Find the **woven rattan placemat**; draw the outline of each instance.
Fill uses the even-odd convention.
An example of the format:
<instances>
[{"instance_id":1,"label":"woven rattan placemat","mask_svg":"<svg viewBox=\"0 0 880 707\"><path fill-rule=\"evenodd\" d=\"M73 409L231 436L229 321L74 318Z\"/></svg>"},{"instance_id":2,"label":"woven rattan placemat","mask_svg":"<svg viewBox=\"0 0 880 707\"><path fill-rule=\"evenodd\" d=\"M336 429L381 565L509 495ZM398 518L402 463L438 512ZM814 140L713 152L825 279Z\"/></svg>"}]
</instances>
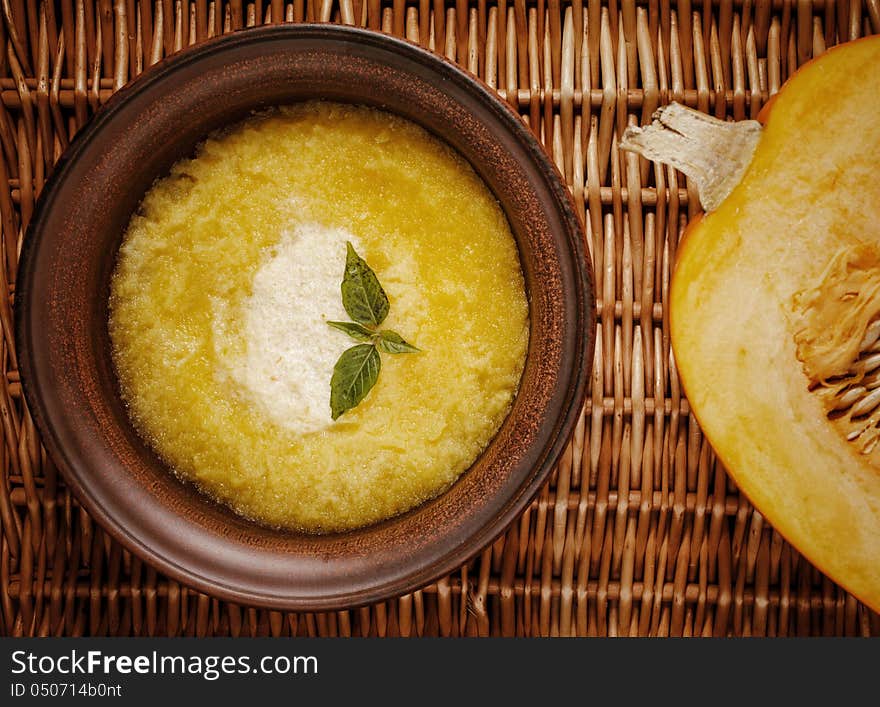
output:
<instances>
[{"instance_id":1,"label":"woven rattan placemat","mask_svg":"<svg viewBox=\"0 0 880 707\"><path fill-rule=\"evenodd\" d=\"M812 567L763 520L726 475L687 408L670 354L667 299L670 270L681 231L699 205L682 175L617 151L617 138L628 123L645 121L658 105L675 99L721 117L752 118L795 68L838 42L880 31L880 0L588 0L416 0L273 0L256 4L239 0L3 0L0 62L0 207L5 286L13 293L17 255L36 197L64 146L107 97L150 64L190 43L261 21L342 21L391 32L439 51L477 73L514 105L541 137L566 178L587 226L598 286L597 346L592 391L572 441L547 487L506 535L455 574L408 596L371 607L329 614L287 614L231 605L171 582L121 549L83 512L42 450L21 397L8 299L0 305L4 382L0 392L2 434L0 498L0 634L25 635L805 635L880 635L880 619Z\"/></svg>"}]
</instances>

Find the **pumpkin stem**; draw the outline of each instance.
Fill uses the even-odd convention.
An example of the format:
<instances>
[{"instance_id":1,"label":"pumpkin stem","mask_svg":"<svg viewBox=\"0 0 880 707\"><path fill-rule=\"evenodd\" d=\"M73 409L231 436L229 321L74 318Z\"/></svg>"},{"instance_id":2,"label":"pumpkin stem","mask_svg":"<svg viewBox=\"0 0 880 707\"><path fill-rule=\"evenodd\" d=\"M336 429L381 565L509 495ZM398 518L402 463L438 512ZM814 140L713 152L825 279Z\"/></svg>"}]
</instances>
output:
<instances>
[{"instance_id":1,"label":"pumpkin stem","mask_svg":"<svg viewBox=\"0 0 880 707\"><path fill-rule=\"evenodd\" d=\"M684 173L696 183L701 204L706 211L714 211L741 180L751 161L761 135L762 125L756 121L725 122L677 103L672 103L657 110L652 117L653 123L643 128L629 126L625 132L619 149L635 152L648 159L668 164Z\"/></svg>"}]
</instances>

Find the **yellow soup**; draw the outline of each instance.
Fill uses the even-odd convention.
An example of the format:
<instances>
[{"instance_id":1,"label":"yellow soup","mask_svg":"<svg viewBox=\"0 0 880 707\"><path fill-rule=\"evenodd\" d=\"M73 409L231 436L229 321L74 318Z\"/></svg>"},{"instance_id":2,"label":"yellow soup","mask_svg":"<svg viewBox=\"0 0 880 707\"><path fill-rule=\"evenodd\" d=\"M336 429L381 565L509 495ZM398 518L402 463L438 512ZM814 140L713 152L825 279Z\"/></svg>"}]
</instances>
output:
<instances>
[{"instance_id":1,"label":"yellow soup","mask_svg":"<svg viewBox=\"0 0 880 707\"><path fill-rule=\"evenodd\" d=\"M528 309L516 246L501 208L470 166L450 148L411 123L373 109L314 101L261 114L210 138L151 188L125 234L111 286L109 331L122 392L137 429L174 471L242 514L266 524L318 533L362 526L405 511L445 490L480 455L505 418L521 378L528 338ZM396 331L421 352L382 356L379 379L362 402L333 421L330 414L330 380L337 357L358 343L326 322L347 319L340 293L348 242L377 274L391 305L382 327Z\"/></svg>"}]
</instances>

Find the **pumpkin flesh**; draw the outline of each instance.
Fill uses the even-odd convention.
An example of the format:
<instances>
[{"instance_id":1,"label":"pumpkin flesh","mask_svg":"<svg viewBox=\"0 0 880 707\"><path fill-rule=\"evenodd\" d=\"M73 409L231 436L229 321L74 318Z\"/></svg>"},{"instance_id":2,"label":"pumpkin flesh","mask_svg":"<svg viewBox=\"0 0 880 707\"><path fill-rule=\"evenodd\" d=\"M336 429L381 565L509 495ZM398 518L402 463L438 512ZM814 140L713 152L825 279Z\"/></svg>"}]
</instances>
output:
<instances>
[{"instance_id":1,"label":"pumpkin flesh","mask_svg":"<svg viewBox=\"0 0 880 707\"><path fill-rule=\"evenodd\" d=\"M858 353L867 328L880 314L880 38L873 37L832 50L796 73L772 102L756 151L743 177L717 209L691 224L680 246L670 294L672 344L682 383L700 424L722 462L761 513L811 561L874 609L880 609L880 446L871 445L871 412L853 421L846 412L832 413L843 395L859 386L865 374L856 369L872 352ZM847 439L860 424L868 427L858 437Z\"/></svg>"}]
</instances>

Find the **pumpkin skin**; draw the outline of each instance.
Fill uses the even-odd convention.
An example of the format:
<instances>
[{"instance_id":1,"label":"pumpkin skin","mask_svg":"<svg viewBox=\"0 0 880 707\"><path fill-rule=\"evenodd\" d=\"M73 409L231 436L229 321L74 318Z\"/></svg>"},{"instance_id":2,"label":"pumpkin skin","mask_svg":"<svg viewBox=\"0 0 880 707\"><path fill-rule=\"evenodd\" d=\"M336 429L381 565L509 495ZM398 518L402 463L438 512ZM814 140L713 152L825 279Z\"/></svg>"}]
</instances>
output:
<instances>
[{"instance_id":1,"label":"pumpkin skin","mask_svg":"<svg viewBox=\"0 0 880 707\"><path fill-rule=\"evenodd\" d=\"M863 281L880 283L880 37L870 37L835 48L801 68L760 115L765 126L745 175L716 210L690 223L678 252L670 293L671 338L680 378L695 415L721 461L753 504L803 555L874 610L880 610L880 448L866 454L829 419L829 402L810 388L816 385L796 340L819 321L826 325L845 313L849 298L838 302L822 291L832 263L843 254L854 254L845 270L858 269ZM813 300L827 310L818 320L797 304L805 293L819 295Z\"/></svg>"}]
</instances>

